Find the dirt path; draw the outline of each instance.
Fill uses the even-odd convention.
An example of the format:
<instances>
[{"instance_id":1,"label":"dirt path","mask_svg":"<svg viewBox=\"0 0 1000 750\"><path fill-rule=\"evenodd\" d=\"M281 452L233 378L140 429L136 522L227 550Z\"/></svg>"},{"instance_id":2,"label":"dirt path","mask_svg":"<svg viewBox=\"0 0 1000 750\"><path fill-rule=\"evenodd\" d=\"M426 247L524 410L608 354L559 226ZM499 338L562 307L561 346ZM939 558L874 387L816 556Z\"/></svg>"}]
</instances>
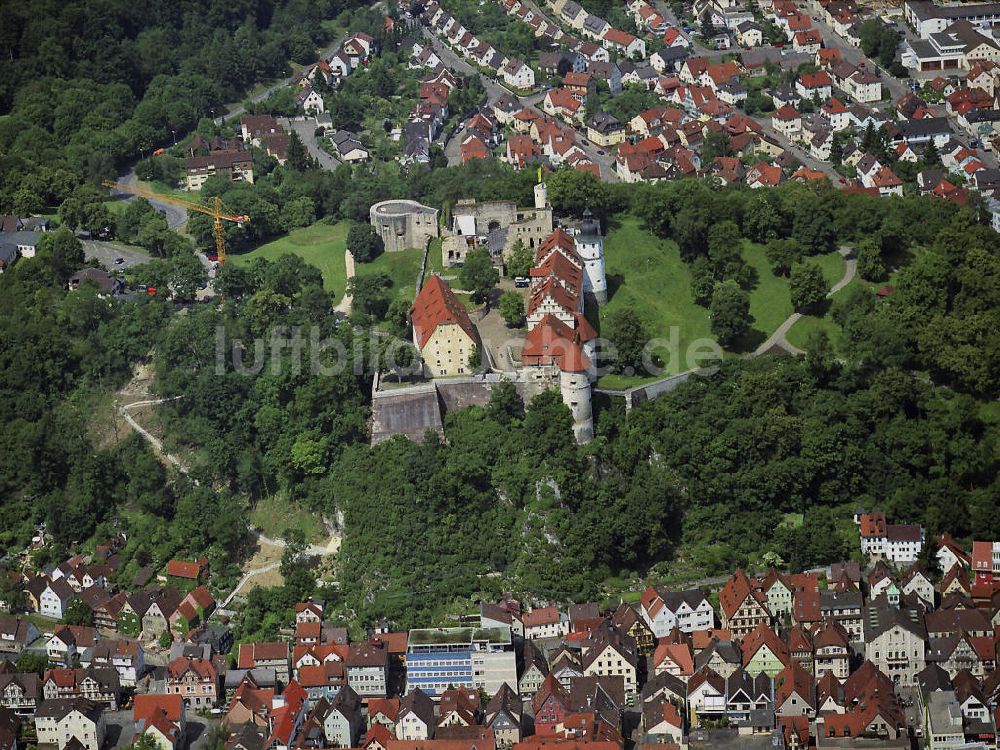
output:
<instances>
[{"instance_id":1,"label":"dirt path","mask_svg":"<svg viewBox=\"0 0 1000 750\"><path fill-rule=\"evenodd\" d=\"M806 353L793 345L787 340L787 332L803 317L801 313L793 312L754 352L752 356L758 356L777 346L794 355L800 355ZM826 295L828 299L845 287L855 278L857 271L857 261L854 257L850 257L855 248L843 246L836 251L845 259L845 269L843 277L833 285Z\"/></svg>"},{"instance_id":2,"label":"dirt path","mask_svg":"<svg viewBox=\"0 0 1000 750\"><path fill-rule=\"evenodd\" d=\"M118 393L118 397L125 402L118 409L129 426L153 447L155 453L162 462L186 475L189 469L175 456L165 451L161 441L135 420L131 411L178 400L184 396L165 398L149 398L148 385L152 379L148 366L139 366L136 370L131 381ZM249 567L221 605L223 609L254 579L267 578L267 584L261 583L257 585L280 585L280 574L275 573L280 566L281 551L287 546L283 538L272 539L262 534L259 530L248 524L248 529L257 542L257 553L245 564ZM343 521L342 514L338 513L336 527L330 527L330 537L325 545L310 545L302 552L305 557L321 557L336 554L341 546L342 536L340 530ZM349 272L353 273L353 259L350 259ZM279 580L273 580L271 573L279 576Z\"/></svg>"},{"instance_id":3,"label":"dirt path","mask_svg":"<svg viewBox=\"0 0 1000 750\"><path fill-rule=\"evenodd\" d=\"M348 294L345 282L345 290L342 299L334 308L337 311L349 316L352 310L352 297ZM345 278L348 283L355 274L355 262L351 251L345 249L345 263L346 273Z\"/></svg>"}]
</instances>

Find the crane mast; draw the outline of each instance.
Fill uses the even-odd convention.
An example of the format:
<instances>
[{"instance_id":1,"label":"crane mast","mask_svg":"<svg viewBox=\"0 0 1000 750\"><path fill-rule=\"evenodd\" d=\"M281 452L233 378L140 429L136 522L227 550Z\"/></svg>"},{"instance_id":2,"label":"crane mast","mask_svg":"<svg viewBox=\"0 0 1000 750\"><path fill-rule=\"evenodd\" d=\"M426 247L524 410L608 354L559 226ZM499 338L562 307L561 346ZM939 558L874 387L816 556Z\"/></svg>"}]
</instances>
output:
<instances>
[{"instance_id":1,"label":"crane mast","mask_svg":"<svg viewBox=\"0 0 1000 750\"><path fill-rule=\"evenodd\" d=\"M110 180L106 180L101 183L107 187L122 193L130 194L165 203L178 206L213 217L213 231L218 259L220 266L224 263L227 256L222 221L226 220L234 223L241 227L250 221L249 215L237 215L227 212L220 198L215 196L211 207L201 204L169 196L158 194L144 188Z\"/></svg>"}]
</instances>

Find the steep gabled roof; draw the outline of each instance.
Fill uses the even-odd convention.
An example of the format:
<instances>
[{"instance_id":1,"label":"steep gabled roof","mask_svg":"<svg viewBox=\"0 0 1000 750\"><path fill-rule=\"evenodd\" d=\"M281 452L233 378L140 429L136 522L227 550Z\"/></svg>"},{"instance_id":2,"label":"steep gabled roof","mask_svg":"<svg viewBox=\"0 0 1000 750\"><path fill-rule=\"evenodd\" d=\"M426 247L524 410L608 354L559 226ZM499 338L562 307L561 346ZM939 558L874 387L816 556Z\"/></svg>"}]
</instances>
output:
<instances>
[{"instance_id":1,"label":"steep gabled roof","mask_svg":"<svg viewBox=\"0 0 1000 750\"><path fill-rule=\"evenodd\" d=\"M478 339L475 327L464 307L454 294L447 283L439 275L431 275L415 299L410 311L414 332L420 348L424 347L437 328L442 325L458 325L474 342Z\"/></svg>"}]
</instances>

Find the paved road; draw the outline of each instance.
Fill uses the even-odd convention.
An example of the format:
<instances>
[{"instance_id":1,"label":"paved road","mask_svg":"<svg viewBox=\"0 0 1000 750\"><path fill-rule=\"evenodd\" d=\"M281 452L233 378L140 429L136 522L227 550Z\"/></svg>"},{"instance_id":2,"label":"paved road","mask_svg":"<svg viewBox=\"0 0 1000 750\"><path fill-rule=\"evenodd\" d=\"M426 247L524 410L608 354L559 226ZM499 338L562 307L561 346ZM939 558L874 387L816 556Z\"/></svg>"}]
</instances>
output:
<instances>
[{"instance_id":1,"label":"paved road","mask_svg":"<svg viewBox=\"0 0 1000 750\"><path fill-rule=\"evenodd\" d=\"M82 240L86 260L97 260L106 268L110 270L122 270L147 263L151 260L151 256L142 250L125 246L117 243L92 240ZM124 263L118 264L114 263L116 258L122 258Z\"/></svg>"},{"instance_id":2,"label":"paved road","mask_svg":"<svg viewBox=\"0 0 1000 750\"><path fill-rule=\"evenodd\" d=\"M284 118L283 123L290 129L297 133L310 155L316 158L322 168L331 171L335 169L343 163L321 148L316 133L316 124L314 118Z\"/></svg>"},{"instance_id":3,"label":"paved road","mask_svg":"<svg viewBox=\"0 0 1000 750\"><path fill-rule=\"evenodd\" d=\"M149 202L166 217L168 228L177 229L183 226L187 220L187 209L170 203L149 198ZM117 181L133 187L137 185L138 179L133 166L129 172L119 176ZM118 193L111 189L111 194L127 201L134 200L137 196L125 193Z\"/></svg>"},{"instance_id":4,"label":"paved road","mask_svg":"<svg viewBox=\"0 0 1000 750\"><path fill-rule=\"evenodd\" d=\"M775 140L804 165L810 169L821 171L829 178L834 185L839 187L842 176L834 168L829 162L821 161L811 156L808 150L808 145L802 144L796 141L792 141L772 128L770 116L757 115L752 118L762 126L766 134Z\"/></svg>"},{"instance_id":5,"label":"paved road","mask_svg":"<svg viewBox=\"0 0 1000 750\"><path fill-rule=\"evenodd\" d=\"M274 93L288 85L294 80L298 73L296 73L272 84L259 93L249 98L250 103L258 103L265 100ZM245 111L244 103L242 103L230 110L224 115L215 119L215 124L221 124L227 120L233 119L242 115ZM342 37L318 52L317 59L326 57L338 49L346 37ZM373 8L382 4L381 1L370 6Z\"/></svg>"}]
</instances>

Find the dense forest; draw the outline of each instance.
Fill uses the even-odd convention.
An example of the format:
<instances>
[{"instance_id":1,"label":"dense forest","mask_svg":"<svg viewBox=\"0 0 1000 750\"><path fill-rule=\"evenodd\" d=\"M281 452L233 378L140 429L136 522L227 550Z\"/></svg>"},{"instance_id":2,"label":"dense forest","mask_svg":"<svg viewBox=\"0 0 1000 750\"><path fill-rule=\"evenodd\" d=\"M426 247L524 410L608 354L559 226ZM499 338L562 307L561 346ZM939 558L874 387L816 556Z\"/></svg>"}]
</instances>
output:
<instances>
[{"instance_id":1,"label":"dense forest","mask_svg":"<svg viewBox=\"0 0 1000 750\"><path fill-rule=\"evenodd\" d=\"M200 119L222 114L225 103L237 100L255 83L290 73L289 62L311 63L318 45L329 41L323 22L360 3L345 0L242 0L235 2L171 2L164 0L138 4L122 0L4 3L0 7L0 209L24 215L62 204L87 182L113 177L123 166L160 146L170 145L195 127Z\"/></svg>"}]
</instances>

